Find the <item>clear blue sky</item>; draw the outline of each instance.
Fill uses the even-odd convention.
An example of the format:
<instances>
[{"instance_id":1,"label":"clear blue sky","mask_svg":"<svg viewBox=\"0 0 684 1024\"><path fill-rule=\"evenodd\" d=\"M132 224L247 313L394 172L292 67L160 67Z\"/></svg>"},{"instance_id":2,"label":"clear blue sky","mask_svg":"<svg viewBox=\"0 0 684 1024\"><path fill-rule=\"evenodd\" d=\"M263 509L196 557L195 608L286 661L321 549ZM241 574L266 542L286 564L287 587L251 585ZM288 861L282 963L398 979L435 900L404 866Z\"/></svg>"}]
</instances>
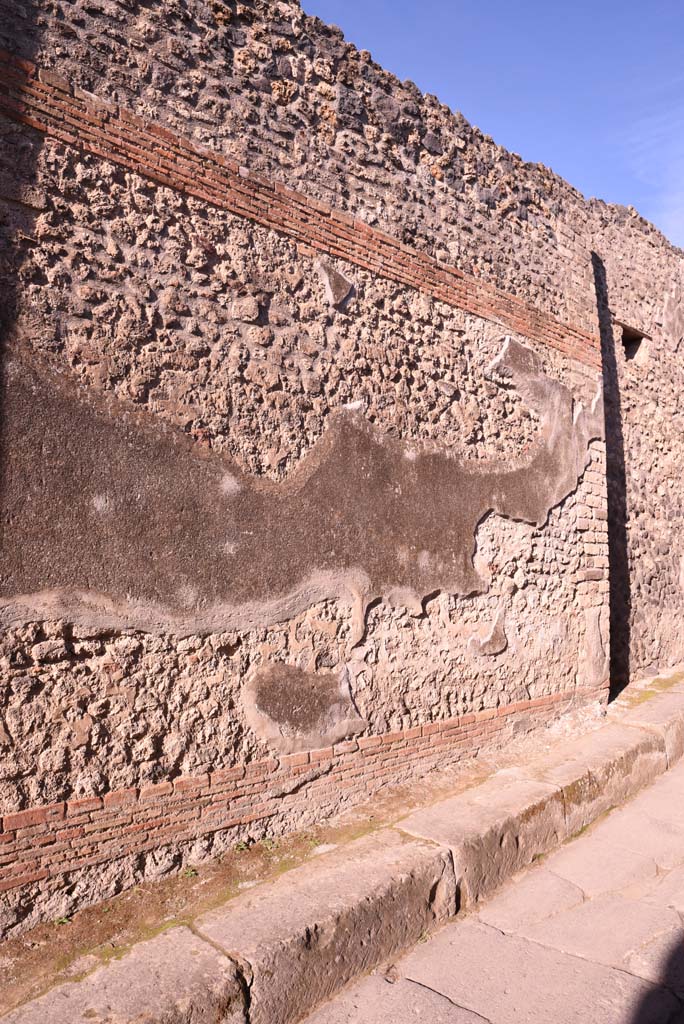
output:
<instances>
[{"instance_id":1,"label":"clear blue sky","mask_svg":"<svg viewBox=\"0 0 684 1024\"><path fill-rule=\"evenodd\" d=\"M433 93L506 148L551 167L586 195L636 207L674 242L684 247L684 0L577 0L561 3L556 0L303 0L304 10L342 28L348 41L373 54L374 59L401 79L412 79L423 91Z\"/></svg>"}]
</instances>

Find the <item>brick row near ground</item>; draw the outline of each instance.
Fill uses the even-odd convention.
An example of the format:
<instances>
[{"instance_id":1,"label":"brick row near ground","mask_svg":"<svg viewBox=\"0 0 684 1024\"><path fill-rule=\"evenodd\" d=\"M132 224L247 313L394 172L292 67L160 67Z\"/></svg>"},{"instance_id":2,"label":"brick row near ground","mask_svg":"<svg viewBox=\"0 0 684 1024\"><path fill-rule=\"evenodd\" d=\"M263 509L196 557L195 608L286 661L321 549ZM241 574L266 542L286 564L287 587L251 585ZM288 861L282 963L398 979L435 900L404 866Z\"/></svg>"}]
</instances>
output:
<instances>
[{"instance_id":1,"label":"brick row near ground","mask_svg":"<svg viewBox=\"0 0 684 1024\"><path fill-rule=\"evenodd\" d=\"M162 185L263 225L294 239L307 255L322 253L347 261L383 277L424 292L456 308L487 319L595 369L601 369L600 338L570 324L562 323L517 297L505 293L400 241L355 217L278 183L252 173L215 151L204 149L156 124L148 123L124 108L108 104L73 86L60 75L36 67L33 63L0 50L0 113L64 144L81 149Z\"/></svg>"},{"instance_id":2,"label":"brick row near ground","mask_svg":"<svg viewBox=\"0 0 684 1024\"><path fill-rule=\"evenodd\" d=\"M213 832L234 830L236 841L256 823L263 822L283 833L299 809L318 817L345 798L358 804L388 784L401 782L418 773L453 765L504 746L515 736L541 726L575 706L584 706L590 699L605 700L606 692L576 689L390 733L349 740L327 748L264 759L198 776L184 776L139 788L128 788L4 814L0 834L0 892L15 890L41 881L167 846L181 846Z\"/></svg>"}]
</instances>

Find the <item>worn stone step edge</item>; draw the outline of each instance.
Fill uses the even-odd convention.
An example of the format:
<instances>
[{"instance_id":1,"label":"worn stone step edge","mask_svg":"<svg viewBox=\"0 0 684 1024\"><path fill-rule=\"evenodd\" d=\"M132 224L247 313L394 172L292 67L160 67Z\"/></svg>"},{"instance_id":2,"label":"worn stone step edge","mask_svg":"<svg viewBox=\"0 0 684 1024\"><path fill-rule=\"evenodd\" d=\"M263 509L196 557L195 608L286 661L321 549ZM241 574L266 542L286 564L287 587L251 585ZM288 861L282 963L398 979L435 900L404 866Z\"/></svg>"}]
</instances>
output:
<instances>
[{"instance_id":1,"label":"worn stone step edge","mask_svg":"<svg viewBox=\"0 0 684 1024\"><path fill-rule=\"evenodd\" d=\"M606 725L586 735L557 744L548 753L520 767L496 772L489 779L457 796L415 811L398 823L313 860L197 919L190 928L176 927L134 947L121 959L99 967L81 980L64 983L1 1018L5 1024L68 1024L82 1019L94 1024L134 1022L144 1011L149 1024L294 1024L349 982L405 950L461 909L486 897L505 880L569 838L670 768L684 754L684 689L675 686L632 708L619 708Z\"/></svg>"}]
</instances>

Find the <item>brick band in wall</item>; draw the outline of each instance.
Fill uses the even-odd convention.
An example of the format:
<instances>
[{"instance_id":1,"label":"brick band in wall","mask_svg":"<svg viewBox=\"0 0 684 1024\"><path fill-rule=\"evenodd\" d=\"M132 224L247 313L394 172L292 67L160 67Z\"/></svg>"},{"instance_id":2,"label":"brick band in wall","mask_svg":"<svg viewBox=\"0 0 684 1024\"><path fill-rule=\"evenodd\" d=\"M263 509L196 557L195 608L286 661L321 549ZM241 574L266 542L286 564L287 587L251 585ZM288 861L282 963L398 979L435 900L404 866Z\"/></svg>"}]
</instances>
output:
<instances>
[{"instance_id":1,"label":"brick band in wall","mask_svg":"<svg viewBox=\"0 0 684 1024\"><path fill-rule=\"evenodd\" d=\"M218 152L202 149L158 125L147 123L124 108L112 106L76 88L54 72L37 69L33 63L0 51L0 112L67 145L74 146L126 168L149 179L294 238L306 254L323 253L349 261L377 275L420 290L459 309L501 324L507 329L544 344L595 369L601 369L600 339L576 327L564 324L528 304L403 243L355 217L281 185L252 174Z\"/></svg>"},{"instance_id":2,"label":"brick band in wall","mask_svg":"<svg viewBox=\"0 0 684 1024\"><path fill-rule=\"evenodd\" d=\"M576 691L556 694L378 736L363 737L328 748L262 760L199 776L189 776L145 787L112 791L101 797L87 797L5 814L0 833L0 893L131 855L192 841L217 830L239 830L254 823L291 815L297 805L317 815L326 809L326 804L346 791L360 799L373 794L382 784L414 771L446 766L477 754L478 750L502 746L512 735L512 720L526 719L528 727L537 726L578 702L585 703L590 697L605 698L604 692Z\"/></svg>"}]
</instances>

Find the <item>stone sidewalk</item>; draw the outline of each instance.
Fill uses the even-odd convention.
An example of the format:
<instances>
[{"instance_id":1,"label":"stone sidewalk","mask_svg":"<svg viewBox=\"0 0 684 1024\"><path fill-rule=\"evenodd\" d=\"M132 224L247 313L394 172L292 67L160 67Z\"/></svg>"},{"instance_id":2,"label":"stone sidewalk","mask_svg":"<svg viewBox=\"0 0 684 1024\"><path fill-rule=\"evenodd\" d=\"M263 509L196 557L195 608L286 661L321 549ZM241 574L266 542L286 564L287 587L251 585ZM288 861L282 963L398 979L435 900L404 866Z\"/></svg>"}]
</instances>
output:
<instances>
[{"instance_id":1,"label":"stone sidewalk","mask_svg":"<svg viewBox=\"0 0 684 1024\"><path fill-rule=\"evenodd\" d=\"M401 959L365 978L308 1018L306 1024L477 1024L674 1024L684 1024L684 763L679 764L622 808L611 812L579 837L509 881L501 891L476 911L447 925Z\"/></svg>"}]
</instances>

